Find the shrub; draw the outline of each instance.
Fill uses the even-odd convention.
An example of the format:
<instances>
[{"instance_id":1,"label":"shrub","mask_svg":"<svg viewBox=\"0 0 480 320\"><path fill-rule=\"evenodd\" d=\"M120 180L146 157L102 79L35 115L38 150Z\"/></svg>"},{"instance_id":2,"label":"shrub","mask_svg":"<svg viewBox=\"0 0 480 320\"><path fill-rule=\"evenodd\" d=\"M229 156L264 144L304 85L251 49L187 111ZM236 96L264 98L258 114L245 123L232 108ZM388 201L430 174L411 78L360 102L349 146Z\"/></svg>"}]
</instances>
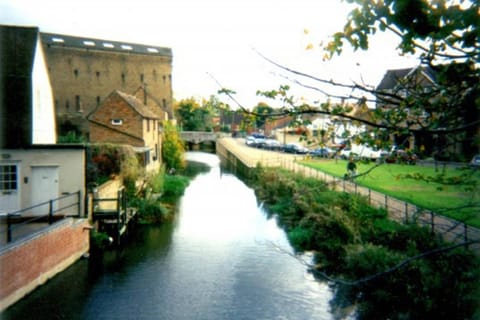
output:
<instances>
[{"instance_id":1,"label":"shrub","mask_svg":"<svg viewBox=\"0 0 480 320\"><path fill-rule=\"evenodd\" d=\"M133 201L133 205L138 208L138 217L140 223L145 223L152 224L161 223L169 219L169 215L168 210L161 205L158 201L143 199L138 199L138 198Z\"/></svg>"},{"instance_id":2,"label":"shrub","mask_svg":"<svg viewBox=\"0 0 480 320\"><path fill-rule=\"evenodd\" d=\"M165 175L164 186L164 192L161 199L168 203L174 203L179 197L183 195L185 190L189 183L189 179L187 177L176 175Z\"/></svg>"}]
</instances>

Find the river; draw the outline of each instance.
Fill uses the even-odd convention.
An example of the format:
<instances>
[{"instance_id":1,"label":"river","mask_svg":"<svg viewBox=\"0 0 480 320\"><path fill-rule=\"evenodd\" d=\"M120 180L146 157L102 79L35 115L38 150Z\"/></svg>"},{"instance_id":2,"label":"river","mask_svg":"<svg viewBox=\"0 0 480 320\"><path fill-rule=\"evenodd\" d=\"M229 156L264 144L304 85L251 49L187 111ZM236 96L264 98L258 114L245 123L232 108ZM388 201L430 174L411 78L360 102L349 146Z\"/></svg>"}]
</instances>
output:
<instances>
[{"instance_id":1,"label":"river","mask_svg":"<svg viewBox=\"0 0 480 320\"><path fill-rule=\"evenodd\" d=\"M230 319L333 319L329 304L332 294L327 284L316 281L299 260L309 256L295 257L283 231L277 225L275 219L269 219L256 198L252 189L234 175L229 173L222 168L216 155L198 152L189 152L186 157L190 162L207 164L208 169L196 175L180 200L175 221L159 226L140 226L131 233L128 243L120 250L106 252L101 259L82 259L0 315L1 319L168 319L176 320L191 319L221 320Z\"/></svg>"}]
</instances>

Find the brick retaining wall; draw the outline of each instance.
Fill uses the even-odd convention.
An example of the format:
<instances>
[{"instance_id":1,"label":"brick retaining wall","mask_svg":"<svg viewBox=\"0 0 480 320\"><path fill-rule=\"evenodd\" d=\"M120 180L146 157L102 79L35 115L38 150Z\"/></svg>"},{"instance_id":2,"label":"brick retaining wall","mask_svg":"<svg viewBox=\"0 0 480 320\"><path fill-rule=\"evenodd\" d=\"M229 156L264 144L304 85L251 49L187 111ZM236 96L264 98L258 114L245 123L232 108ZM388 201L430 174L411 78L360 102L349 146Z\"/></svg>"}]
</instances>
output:
<instances>
[{"instance_id":1,"label":"brick retaining wall","mask_svg":"<svg viewBox=\"0 0 480 320\"><path fill-rule=\"evenodd\" d=\"M0 312L16 302L51 278L71 265L89 250L89 224L87 219L66 218L39 232L35 233L21 241L12 243L0 249Z\"/></svg>"}]
</instances>

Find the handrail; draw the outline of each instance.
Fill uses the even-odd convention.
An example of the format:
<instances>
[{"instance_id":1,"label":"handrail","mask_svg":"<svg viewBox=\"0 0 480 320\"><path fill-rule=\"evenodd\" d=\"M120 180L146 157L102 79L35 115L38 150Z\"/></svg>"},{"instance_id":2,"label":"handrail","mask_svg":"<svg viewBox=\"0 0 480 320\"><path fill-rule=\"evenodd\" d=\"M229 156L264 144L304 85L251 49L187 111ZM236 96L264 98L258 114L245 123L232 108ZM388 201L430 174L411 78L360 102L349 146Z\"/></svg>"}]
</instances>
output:
<instances>
[{"instance_id":1,"label":"handrail","mask_svg":"<svg viewBox=\"0 0 480 320\"><path fill-rule=\"evenodd\" d=\"M5 231L0 231L0 233L6 233L6 242L9 243L13 241L13 231L24 227L37 221L46 220L50 226L54 221L54 217L59 217L64 218L68 216L72 216L81 217L81 204L80 206L81 198L81 191L77 191L40 203L39 204L1 215L7 218L7 227ZM48 214L36 215L21 222L15 223L14 218L22 217L22 214L31 210L42 207L48 205ZM55 215L59 212L62 212L66 209L77 207L76 215ZM64 204L63 206L55 208L55 202L60 203L60 200L77 197L70 203Z\"/></svg>"}]
</instances>

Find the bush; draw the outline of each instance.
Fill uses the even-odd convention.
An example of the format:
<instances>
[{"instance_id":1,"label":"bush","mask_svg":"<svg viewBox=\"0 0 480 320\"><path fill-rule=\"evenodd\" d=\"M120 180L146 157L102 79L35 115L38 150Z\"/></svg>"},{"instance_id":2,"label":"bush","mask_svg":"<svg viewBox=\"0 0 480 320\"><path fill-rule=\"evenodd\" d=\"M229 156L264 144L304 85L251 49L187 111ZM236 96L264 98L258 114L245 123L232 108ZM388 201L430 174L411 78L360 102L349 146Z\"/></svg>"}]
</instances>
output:
<instances>
[{"instance_id":1,"label":"bush","mask_svg":"<svg viewBox=\"0 0 480 320\"><path fill-rule=\"evenodd\" d=\"M170 203L175 203L178 198L183 195L185 190L188 185L190 180L186 177L177 175L165 175L164 186L164 191L161 200Z\"/></svg>"},{"instance_id":2,"label":"bush","mask_svg":"<svg viewBox=\"0 0 480 320\"><path fill-rule=\"evenodd\" d=\"M154 224L161 223L169 219L170 217L168 210L161 205L158 201L143 199L135 199L132 204L138 209L138 214L139 222L142 223Z\"/></svg>"},{"instance_id":3,"label":"bush","mask_svg":"<svg viewBox=\"0 0 480 320\"><path fill-rule=\"evenodd\" d=\"M336 289L333 302L345 307L344 297L349 299L350 304L357 306L356 315L358 319L470 319L478 307L478 296L480 288L480 261L473 253L462 248L438 253L435 250L449 245L425 228L412 224L405 225L388 219L386 210L369 207L366 198L327 190L321 184L275 168L259 168L253 176L257 195L268 204L267 208L274 211L285 228L290 242L297 251L312 250L315 254L315 267L314 274L323 276L328 273L328 279L350 279L351 285L342 285L342 281L333 282ZM337 304L331 307L337 310ZM450 289L445 290L446 283Z\"/></svg>"}]
</instances>

